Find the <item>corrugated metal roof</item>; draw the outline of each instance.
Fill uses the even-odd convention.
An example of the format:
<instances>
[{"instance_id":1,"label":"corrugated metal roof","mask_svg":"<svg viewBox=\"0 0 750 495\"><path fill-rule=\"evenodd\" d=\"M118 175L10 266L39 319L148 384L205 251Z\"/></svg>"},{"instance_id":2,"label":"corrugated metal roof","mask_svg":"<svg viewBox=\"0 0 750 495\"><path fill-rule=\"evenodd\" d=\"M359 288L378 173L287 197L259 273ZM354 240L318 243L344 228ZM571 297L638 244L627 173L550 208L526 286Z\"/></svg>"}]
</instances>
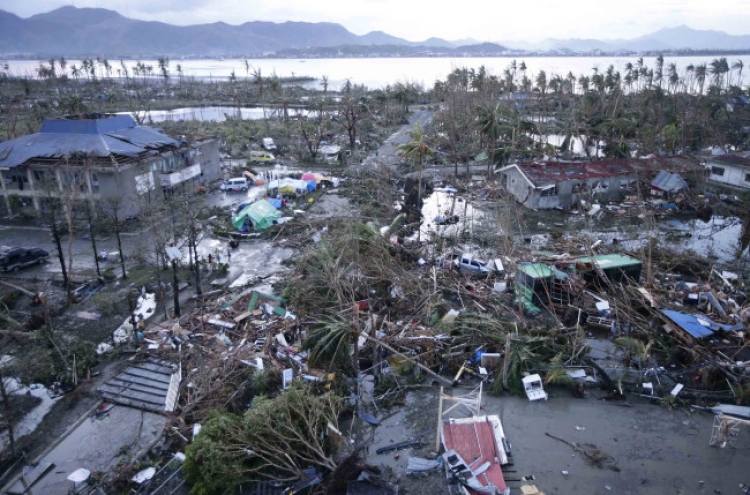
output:
<instances>
[{"instance_id":1,"label":"corrugated metal roof","mask_svg":"<svg viewBox=\"0 0 750 495\"><path fill-rule=\"evenodd\" d=\"M160 413L173 411L176 403L181 374L178 366L168 362L153 359L129 366L126 370L102 385L97 389L107 401Z\"/></svg>"},{"instance_id":2,"label":"corrugated metal roof","mask_svg":"<svg viewBox=\"0 0 750 495\"><path fill-rule=\"evenodd\" d=\"M719 325L714 324L712 320L706 316L702 315L692 315L670 310L662 310L662 313L668 317L672 322L695 338L703 338L708 337L720 329Z\"/></svg>"},{"instance_id":3,"label":"corrugated metal roof","mask_svg":"<svg viewBox=\"0 0 750 495\"><path fill-rule=\"evenodd\" d=\"M611 254L597 255L593 257L585 257L577 258L577 261L584 263L589 263L596 262L602 270L621 267L641 265L641 261L630 256L616 253Z\"/></svg>"},{"instance_id":4,"label":"corrugated metal roof","mask_svg":"<svg viewBox=\"0 0 750 495\"><path fill-rule=\"evenodd\" d=\"M613 159L579 162L528 162L511 165L500 170L505 170L515 165L534 187L542 187L547 185L569 180L578 181L595 178L626 177L638 174L656 174L660 171L664 170L683 173L702 172L703 168L694 159L683 156L673 156L669 157L653 157L637 159Z\"/></svg>"},{"instance_id":5,"label":"corrugated metal roof","mask_svg":"<svg viewBox=\"0 0 750 495\"><path fill-rule=\"evenodd\" d=\"M661 171L651 183L651 186L666 192L676 192L689 187L679 174L666 171Z\"/></svg>"},{"instance_id":6,"label":"corrugated metal roof","mask_svg":"<svg viewBox=\"0 0 750 495\"><path fill-rule=\"evenodd\" d=\"M13 168L35 159L62 159L78 157L88 157L101 158L113 155L118 156L135 157L152 150L167 147L178 148L181 143L153 128L145 126L137 126L130 116L119 116L80 120L64 119L49 119L45 121L40 132L0 143L0 168Z\"/></svg>"},{"instance_id":7,"label":"corrugated metal roof","mask_svg":"<svg viewBox=\"0 0 750 495\"><path fill-rule=\"evenodd\" d=\"M711 157L708 161L720 164L737 166L744 167L750 167L750 157L747 157L742 154L729 154L725 155Z\"/></svg>"},{"instance_id":8,"label":"corrugated metal roof","mask_svg":"<svg viewBox=\"0 0 750 495\"><path fill-rule=\"evenodd\" d=\"M539 263L530 263L526 264L522 263L517 267L517 270L533 278L547 278L552 277L553 273L547 265Z\"/></svg>"}]
</instances>

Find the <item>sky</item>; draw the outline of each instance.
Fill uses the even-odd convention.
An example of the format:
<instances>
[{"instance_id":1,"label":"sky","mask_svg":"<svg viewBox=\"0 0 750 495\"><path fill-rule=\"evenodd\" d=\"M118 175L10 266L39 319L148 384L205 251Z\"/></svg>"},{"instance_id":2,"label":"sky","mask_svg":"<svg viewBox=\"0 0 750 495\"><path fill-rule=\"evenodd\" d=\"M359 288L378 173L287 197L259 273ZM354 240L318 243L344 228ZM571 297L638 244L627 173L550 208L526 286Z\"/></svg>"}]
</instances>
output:
<instances>
[{"instance_id":1,"label":"sky","mask_svg":"<svg viewBox=\"0 0 750 495\"><path fill-rule=\"evenodd\" d=\"M0 0L0 8L23 17L49 11L64 5L108 8L128 17L184 25L223 21L233 25L258 20L278 22L288 21L335 22L360 35L372 31L380 31L412 41L421 41L432 36L450 40L472 38L481 41L537 41L548 38L592 38L601 39L634 38L660 29L684 24L696 29L714 29L737 35L750 34L750 0L630 0L624 1L602 0L526 0L522 1L494 0L327 0L320 1L300 0L5 0Z\"/></svg>"}]
</instances>

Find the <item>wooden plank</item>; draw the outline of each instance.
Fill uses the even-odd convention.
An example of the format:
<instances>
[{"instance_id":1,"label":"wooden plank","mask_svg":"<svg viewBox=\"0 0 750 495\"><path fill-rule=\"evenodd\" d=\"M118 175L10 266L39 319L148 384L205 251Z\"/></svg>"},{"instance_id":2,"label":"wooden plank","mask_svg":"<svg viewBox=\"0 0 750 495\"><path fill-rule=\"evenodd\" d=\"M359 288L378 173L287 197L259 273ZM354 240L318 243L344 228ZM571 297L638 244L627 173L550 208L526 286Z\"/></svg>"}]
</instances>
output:
<instances>
[{"instance_id":1,"label":"wooden plank","mask_svg":"<svg viewBox=\"0 0 750 495\"><path fill-rule=\"evenodd\" d=\"M235 323L238 323L242 321L252 315L252 312L247 312L243 313L233 319Z\"/></svg>"}]
</instances>

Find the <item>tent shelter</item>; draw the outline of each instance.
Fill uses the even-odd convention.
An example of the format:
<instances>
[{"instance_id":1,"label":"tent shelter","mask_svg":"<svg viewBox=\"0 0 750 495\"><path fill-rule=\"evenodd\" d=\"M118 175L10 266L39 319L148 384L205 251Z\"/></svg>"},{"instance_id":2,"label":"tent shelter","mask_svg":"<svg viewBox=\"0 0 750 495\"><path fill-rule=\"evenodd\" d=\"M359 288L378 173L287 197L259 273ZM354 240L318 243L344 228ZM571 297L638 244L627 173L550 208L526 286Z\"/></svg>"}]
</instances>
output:
<instances>
[{"instance_id":1,"label":"tent shelter","mask_svg":"<svg viewBox=\"0 0 750 495\"><path fill-rule=\"evenodd\" d=\"M272 204L265 200L261 200L249 205L233 216L232 221L233 226L240 231L249 219L255 230L263 230L272 226L277 219L283 215Z\"/></svg>"}]
</instances>

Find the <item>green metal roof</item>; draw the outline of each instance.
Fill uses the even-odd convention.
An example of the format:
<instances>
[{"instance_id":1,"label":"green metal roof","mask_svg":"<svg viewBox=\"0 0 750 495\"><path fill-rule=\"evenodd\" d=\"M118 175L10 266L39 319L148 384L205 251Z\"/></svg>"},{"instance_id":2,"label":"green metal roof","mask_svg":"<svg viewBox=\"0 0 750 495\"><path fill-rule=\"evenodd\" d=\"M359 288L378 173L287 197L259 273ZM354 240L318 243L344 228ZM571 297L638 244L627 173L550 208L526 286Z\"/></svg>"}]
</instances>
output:
<instances>
[{"instance_id":1,"label":"green metal roof","mask_svg":"<svg viewBox=\"0 0 750 495\"><path fill-rule=\"evenodd\" d=\"M532 263L528 264L522 264L518 265L517 270L533 278L548 278L552 277L553 273L549 266L541 263Z\"/></svg>"},{"instance_id":2,"label":"green metal roof","mask_svg":"<svg viewBox=\"0 0 750 495\"><path fill-rule=\"evenodd\" d=\"M643 264L639 260L630 256L621 254L606 254L604 255L597 255L593 257L585 257L577 258L577 261L585 263L589 263L596 262L601 269L605 270L615 268L620 268L632 266L637 266Z\"/></svg>"}]
</instances>

